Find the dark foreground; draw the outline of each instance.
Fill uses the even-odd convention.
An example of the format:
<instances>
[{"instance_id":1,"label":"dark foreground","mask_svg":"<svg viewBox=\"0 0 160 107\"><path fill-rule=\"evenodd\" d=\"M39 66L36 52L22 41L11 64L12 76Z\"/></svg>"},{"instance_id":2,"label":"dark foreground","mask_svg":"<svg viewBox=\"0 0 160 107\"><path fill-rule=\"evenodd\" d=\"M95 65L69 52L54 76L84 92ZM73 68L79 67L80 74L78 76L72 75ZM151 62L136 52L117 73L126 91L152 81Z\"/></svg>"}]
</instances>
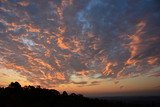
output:
<instances>
[{"instance_id":1,"label":"dark foreground","mask_svg":"<svg viewBox=\"0 0 160 107\"><path fill-rule=\"evenodd\" d=\"M39 87L29 86L21 87L21 85L17 82L14 83L11 83L8 87L4 88L0 88L0 107L87 107L85 106L90 107L160 107L160 98L158 97L151 97L147 100L139 100L136 98L137 100L133 100L135 98L132 98L132 100L127 100L129 99L127 98L122 100L121 98L115 99L117 98L99 99L93 99L82 96L84 95L78 94L73 93L69 95L68 96L67 92L64 92L61 94L56 90L43 89Z\"/></svg>"}]
</instances>

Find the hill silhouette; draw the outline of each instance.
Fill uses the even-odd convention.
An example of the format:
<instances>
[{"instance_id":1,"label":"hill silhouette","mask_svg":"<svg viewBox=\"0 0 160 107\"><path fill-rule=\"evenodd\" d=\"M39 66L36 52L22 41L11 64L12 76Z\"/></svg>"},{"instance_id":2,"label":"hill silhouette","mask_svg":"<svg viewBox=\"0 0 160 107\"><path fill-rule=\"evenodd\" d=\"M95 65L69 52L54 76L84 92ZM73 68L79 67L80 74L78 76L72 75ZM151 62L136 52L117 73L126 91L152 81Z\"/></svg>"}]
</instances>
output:
<instances>
[{"instance_id":1,"label":"hill silhouette","mask_svg":"<svg viewBox=\"0 0 160 107\"><path fill-rule=\"evenodd\" d=\"M21 87L21 85L17 82L11 82L8 87L5 88L3 87L0 88L0 107L87 107L85 106L90 107L159 107L159 103L153 103L155 102L147 103L132 103L134 102L127 103L124 101L112 100L96 99L84 97L83 95L73 93L69 95L65 90L62 94L58 91L53 89L46 89L42 88L39 86L36 87L32 86L27 86Z\"/></svg>"}]
</instances>

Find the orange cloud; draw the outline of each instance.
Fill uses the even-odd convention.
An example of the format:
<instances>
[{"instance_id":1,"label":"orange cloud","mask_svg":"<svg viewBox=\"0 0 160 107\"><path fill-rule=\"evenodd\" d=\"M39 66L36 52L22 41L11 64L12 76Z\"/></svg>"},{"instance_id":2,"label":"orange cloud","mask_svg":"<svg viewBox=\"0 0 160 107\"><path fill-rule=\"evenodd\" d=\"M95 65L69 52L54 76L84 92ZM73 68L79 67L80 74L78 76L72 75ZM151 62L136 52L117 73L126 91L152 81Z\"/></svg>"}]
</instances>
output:
<instances>
[{"instance_id":1,"label":"orange cloud","mask_svg":"<svg viewBox=\"0 0 160 107\"><path fill-rule=\"evenodd\" d=\"M62 3L61 3L63 7L67 7L68 5L72 5L73 4L73 0L62 0Z\"/></svg>"},{"instance_id":2,"label":"orange cloud","mask_svg":"<svg viewBox=\"0 0 160 107\"><path fill-rule=\"evenodd\" d=\"M146 25L147 24L143 21L141 21L141 22L137 24L136 31L133 35L129 35L128 37L130 41L131 39L131 42L125 46L127 47L125 48L128 48L130 53L130 57L126 62L125 64L128 65L133 65L131 64L135 65L138 61L133 59L133 57L134 57L138 54L141 49L140 43L142 42L141 37L142 34L144 33L143 30Z\"/></svg>"},{"instance_id":3,"label":"orange cloud","mask_svg":"<svg viewBox=\"0 0 160 107\"><path fill-rule=\"evenodd\" d=\"M60 67L61 65L61 61L56 58L54 58L54 60L56 64L56 65Z\"/></svg>"},{"instance_id":4,"label":"orange cloud","mask_svg":"<svg viewBox=\"0 0 160 107\"><path fill-rule=\"evenodd\" d=\"M113 70L112 72L112 67L117 66L117 63L108 62L106 65L106 66L102 73L105 75L114 74Z\"/></svg>"},{"instance_id":5,"label":"orange cloud","mask_svg":"<svg viewBox=\"0 0 160 107\"><path fill-rule=\"evenodd\" d=\"M54 66L53 68L52 66L41 59L35 58L34 56L28 55L24 55L27 57L28 61L29 62L34 65L37 64L46 68L50 70L54 70Z\"/></svg>"},{"instance_id":6,"label":"orange cloud","mask_svg":"<svg viewBox=\"0 0 160 107\"><path fill-rule=\"evenodd\" d=\"M26 28L28 32L35 32L39 33L40 31L40 29L36 27L31 24L27 25L25 25Z\"/></svg>"},{"instance_id":7,"label":"orange cloud","mask_svg":"<svg viewBox=\"0 0 160 107\"><path fill-rule=\"evenodd\" d=\"M20 5L25 7L29 5L29 2L25 1L21 1L23 2L18 2L19 5L20 3Z\"/></svg>"},{"instance_id":8,"label":"orange cloud","mask_svg":"<svg viewBox=\"0 0 160 107\"><path fill-rule=\"evenodd\" d=\"M67 45L65 43L64 45L63 38L58 38L57 41L57 45L62 49L69 49Z\"/></svg>"},{"instance_id":9,"label":"orange cloud","mask_svg":"<svg viewBox=\"0 0 160 107\"><path fill-rule=\"evenodd\" d=\"M149 63L147 64L154 65L155 65L159 59L158 57L149 57L147 61Z\"/></svg>"},{"instance_id":10,"label":"orange cloud","mask_svg":"<svg viewBox=\"0 0 160 107\"><path fill-rule=\"evenodd\" d=\"M66 31L66 27L64 23L63 24L62 22L60 26L59 26L56 34L57 38L57 45L62 49L69 49L69 46L65 43L64 42L64 37L65 39L64 34ZM56 6L52 5L55 7L57 16L59 16L60 21L62 21L63 22L64 18L64 13L63 13L65 8L69 5L73 4L72 3L72 0L62 0L61 5L60 6Z\"/></svg>"},{"instance_id":11,"label":"orange cloud","mask_svg":"<svg viewBox=\"0 0 160 107\"><path fill-rule=\"evenodd\" d=\"M13 63L9 63L1 62L0 61L0 65L1 63L5 68L10 69L18 70L21 71L27 72L30 71L26 68L22 66L19 66Z\"/></svg>"},{"instance_id":12,"label":"orange cloud","mask_svg":"<svg viewBox=\"0 0 160 107\"><path fill-rule=\"evenodd\" d=\"M81 71L76 73L79 75L82 76L87 76L88 74L88 72L86 71Z\"/></svg>"},{"instance_id":13,"label":"orange cloud","mask_svg":"<svg viewBox=\"0 0 160 107\"><path fill-rule=\"evenodd\" d=\"M73 52L79 52L81 49L82 45L80 41L81 40L77 40L79 39L75 37L71 39L73 40L71 41L75 47L73 50Z\"/></svg>"},{"instance_id":14,"label":"orange cloud","mask_svg":"<svg viewBox=\"0 0 160 107\"><path fill-rule=\"evenodd\" d=\"M56 74L55 75L58 80L65 80L65 78L64 74L60 72L56 72Z\"/></svg>"},{"instance_id":15,"label":"orange cloud","mask_svg":"<svg viewBox=\"0 0 160 107\"><path fill-rule=\"evenodd\" d=\"M17 22L9 22L11 23L4 21L6 20L1 19L0 22L4 23L8 28L9 31L14 31L18 29L23 28L28 32L34 32L39 33L40 31L40 29L34 25L32 24L20 24Z\"/></svg>"}]
</instances>

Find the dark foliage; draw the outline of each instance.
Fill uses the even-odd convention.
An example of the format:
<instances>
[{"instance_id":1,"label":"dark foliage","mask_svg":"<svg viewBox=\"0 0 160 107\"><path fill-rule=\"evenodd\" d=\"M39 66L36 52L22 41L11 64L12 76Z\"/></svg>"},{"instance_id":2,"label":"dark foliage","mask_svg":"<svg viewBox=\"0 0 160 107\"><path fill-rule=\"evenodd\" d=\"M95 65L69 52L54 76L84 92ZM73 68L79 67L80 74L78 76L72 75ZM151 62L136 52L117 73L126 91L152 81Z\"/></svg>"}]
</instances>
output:
<instances>
[{"instance_id":1,"label":"dark foliage","mask_svg":"<svg viewBox=\"0 0 160 107\"><path fill-rule=\"evenodd\" d=\"M70 94L69 96L65 90L61 95L57 90L49 89L43 89L39 86L35 87L33 86L29 86L21 87L21 85L17 82L13 83L13 81L8 87L4 88L0 88L0 107L87 107L85 106L90 107L160 107L159 104L152 102L148 104L142 103L127 103L124 101L119 101L115 100L113 101L109 100L95 99L88 98L83 96L84 95L78 94L78 95L74 93Z\"/></svg>"}]
</instances>

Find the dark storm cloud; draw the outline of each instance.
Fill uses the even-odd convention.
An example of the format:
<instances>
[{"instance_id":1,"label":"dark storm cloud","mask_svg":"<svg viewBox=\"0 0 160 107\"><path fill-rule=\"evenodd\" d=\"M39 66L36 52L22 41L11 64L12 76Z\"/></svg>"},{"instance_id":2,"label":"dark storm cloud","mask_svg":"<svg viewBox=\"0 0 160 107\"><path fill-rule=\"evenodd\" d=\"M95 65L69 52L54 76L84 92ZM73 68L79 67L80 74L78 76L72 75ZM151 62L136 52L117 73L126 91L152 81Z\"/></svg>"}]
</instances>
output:
<instances>
[{"instance_id":1,"label":"dark storm cloud","mask_svg":"<svg viewBox=\"0 0 160 107\"><path fill-rule=\"evenodd\" d=\"M159 71L155 72L154 68L160 66L160 49L159 51L160 43L160 20L160 8L158 0L138 0L134 1L128 0L69 0L39 0L41 1L33 0L0 0L0 64L6 68L15 70L26 76L27 80L33 82L38 82L43 86L49 86L51 87L57 84L70 82L71 75L77 75L93 77L96 75L101 75L97 78L124 78L133 75L133 77L138 74L148 73L149 71L155 75L159 75ZM90 84L96 84L95 82Z\"/></svg>"}]
</instances>

